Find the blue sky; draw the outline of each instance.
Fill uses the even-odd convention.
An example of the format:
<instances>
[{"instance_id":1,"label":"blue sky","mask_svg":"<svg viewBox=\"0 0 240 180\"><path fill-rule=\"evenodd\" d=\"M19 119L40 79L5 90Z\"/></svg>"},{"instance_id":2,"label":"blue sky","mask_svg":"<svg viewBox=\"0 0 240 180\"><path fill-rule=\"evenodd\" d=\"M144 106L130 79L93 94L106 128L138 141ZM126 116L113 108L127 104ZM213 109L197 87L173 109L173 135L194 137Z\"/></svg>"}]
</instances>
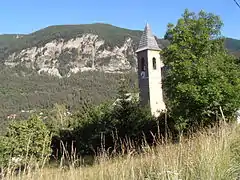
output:
<instances>
[{"instance_id":1,"label":"blue sky","mask_svg":"<svg viewBox=\"0 0 240 180\"><path fill-rule=\"evenodd\" d=\"M122 0L118 1L110 0L34 0L1 0L0 9L0 34L19 33L29 33L40 29L50 25L65 24L85 24L97 22L103 22L126 28L135 29L143 29L147 21L150 24L154 33L159 37L163 37L166 30L166 25L170 22L175 23L186 7L191 11L197 12L202 9L220 16L224 23L223 32L224 36L240 39L240 10L236 5L233 0Z\"/></svg>"}]
</instances>

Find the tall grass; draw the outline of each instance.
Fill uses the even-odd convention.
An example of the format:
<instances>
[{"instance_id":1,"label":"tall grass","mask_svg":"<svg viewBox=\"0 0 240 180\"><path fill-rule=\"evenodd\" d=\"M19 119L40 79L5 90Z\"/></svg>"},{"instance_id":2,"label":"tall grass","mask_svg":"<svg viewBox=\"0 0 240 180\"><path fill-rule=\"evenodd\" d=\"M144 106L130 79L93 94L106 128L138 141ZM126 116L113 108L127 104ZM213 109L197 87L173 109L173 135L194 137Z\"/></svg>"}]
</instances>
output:
<instances>
[{"instance_id":1,"label":"tall grass","mask_svg":"<svg viewBox=\"0 0 240 180\"><path fill-rule=\"evenodd\" d=\"M135 153L134 148L128 151L127 155L119 155L111 158L105 153L95 158L96 160L92 166L86 166L74 167L74 160L71 165L67 170L63 166L52 168L47 166L31 169L24 174L20 173L16 175L8 174L6 175L5 179L14 180L18 179L51 180L73 180L77 179L84 180L139 180L153 180L157 179L170 180L191 179L206 180L228 180L240 178L240 128L236 125L225 125L227 124L198 132L188 138L181 138L180 142L175 144L172 143L160 144L155 147L143 146L143 153Z\"/></svg>"}]
</instances>

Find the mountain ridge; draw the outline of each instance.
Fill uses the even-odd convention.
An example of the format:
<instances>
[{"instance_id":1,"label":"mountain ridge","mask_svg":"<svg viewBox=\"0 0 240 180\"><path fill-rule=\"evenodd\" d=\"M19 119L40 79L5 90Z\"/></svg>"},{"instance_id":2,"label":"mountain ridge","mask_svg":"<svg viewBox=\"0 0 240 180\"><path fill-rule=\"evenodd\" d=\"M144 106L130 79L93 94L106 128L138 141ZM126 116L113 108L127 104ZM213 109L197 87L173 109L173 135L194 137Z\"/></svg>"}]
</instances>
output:
<instances>
[{"instance_id":1,"label":"mountain ridge","mask_svg":"<svg viewBox=\"0 0 240 180\"><path fill-rule=\"evenodd\" d=\"M118 29L124 31L128 32L129 35L132 35L134 32L137 37L138 40L141 35L143 31L142 30L125 28L107 23L103 23L95 22L97 23L83 24L68 24L60 25L62 24L55 25L51 25L41 29L34 31L30 33L24 34L19 33L15 34L11 33L12 34L3 33L5 34L0 34L0 50L2 47L2 41L5 41L5 45L8 40L9 42L9 38L14 39L14 38L19 39L16 37L31 38L35 38L37 37L32 37L39 34L43 35L45 34L46 36L47 32L54 32L55 30L56 34L59 30L66 29L72 28L68 31L71 31L73 37L75 36L74 32L72 32L72 29L80 29L80 31L76 34L78 35L82 32L85 27L85 32L90 33L95 33L100 34L102 31L98 33L99 26L100 27L104 27L107 31L107 33L109 29L114 31ZM230 37L225 37L227 41L226 44L227 48L231 50L239 50L240 52L240 40ZM154 37L156 37L158 41L163 39L156 36ZM59 38L60 34L59 36L56 36L56 38ZM48 41L50 40L49 38Z\"/></svg>"},{"instance_id":2,"label":"mountain ridge","mask_svg":"<svg viewBox=\"0 0 240 180\"><path fill-rule=\"evenodd\" d=\"M11 66L16 66L18 65L37 70L39 73L44 72L51 75L55 75L60 77L64 76L68 76L75 72L93 70L102 70L105 72L119 72L134 69L136 70L136 55L135 51L143 31L124 28L105 23L92 23L94 24L64 25L52 25L29 34L21 35L22 34L16 35L12 34L8 35L0 35L0 60L4 65ZM239 57L240 57L240 40L230 38L226 38L225 45L229 52ZM166 40L160 39L155 36L160 47L160 48L164 48L170 43Z\"/></svg>"}]
</instances>

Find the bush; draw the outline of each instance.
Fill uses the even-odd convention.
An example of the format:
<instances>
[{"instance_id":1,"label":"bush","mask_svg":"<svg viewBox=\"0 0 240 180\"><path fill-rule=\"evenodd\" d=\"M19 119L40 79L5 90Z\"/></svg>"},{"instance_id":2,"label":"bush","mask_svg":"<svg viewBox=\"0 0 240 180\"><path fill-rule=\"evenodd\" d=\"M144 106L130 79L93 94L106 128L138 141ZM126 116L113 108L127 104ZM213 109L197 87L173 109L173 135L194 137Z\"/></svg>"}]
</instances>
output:
<instances>
[{"instance_id":1,"label":"bush","mask_svg":"<svg viewBox=\"0 0 240 180\"><path fill-rule=\"evenodd\" d=\"M140 106L138 99L134 98L134 95L129 94L124 84L122 84L119 90L118 96L118 100L113 103L111 102L102 104L98 106L85 106L85 108L71 117L75 124L72 129L64 129L60 130L59 135L54 137L52 143L54 150L54 155L58 155L57 154L61 148L61 141L63 142L67 151L71 153L74 147L77 153L81 155L92 154L103 150L116 151L123 148L119 146L125 146L129 149L131 145L136 147L140 146L144 142L153 143L153 138L152 134L156 134L158 130L158 121L152 116L149 108Z\"/></svg>"},{"instance_id":2,"label":"bush","mask_svg":"<svg viewBox=\"0 0 240 180\"><path fill-rule=\"evenodd\" d=\"M0 136L0 168L4 166L8 163L10 158L11 150L12 145L8 138L4 136Z\"/></svg>"},{"instance_id":3,"label":"bush","mask_svg":"<svg viewBox=\"0 0 240 180\"><path fill-rule=\"evenodd\" d=\"M130 139L133 147L134 146L142 145L144 140L149 140L153 138L150 132L156 133L157 129L157 121L152 117L150 112L147 108L143 108L139 106L138 102L131 101L121 104L124 106L116 106L114 107L110 104L104 104L92 108L85 114L85 118L79 118L79 126L75 127L73 133L68 133L68 137L72 137L76 143L77 151L81 154L91 154L95 152L107 150L107 149L111 151L121 149L120 145L121 146L126 146L130 145ZM61 133L66 137L66 131ZM70 144L70 142L67 143Z\"/></svg>"},{"instance_id":4,"label":"bush","mask_svg":"<svg viewBox=\"0 0 240 180\"><path fill-rule=\"evenodd\" d=\"M74 123L73 118L72 120L71 115L70 113L65 105L54 104L54 106L52 110L48 110L45 114L47 118L45 123L47 127L51 132L53 135L58 136L59 136L59 134L60 130L67 129L73 127Z\"/></svg>"},{"instance_id":5,"label":"bush","mask_svg":"<svg viewBox=\"0 0 240 180\"><path fill-rule=\"evenodd\" d=\"M49 156L51 152L50 141L51 143L51 138L50 133L47 129L44 123L38 117L34 116L30 118L31 119L20 121L15 121L10 124L8 130L6 137L3 137L2 140L5 144L3 148L5 152L10 152L9 154L11 154L12 158L19 158L23 161L22 162L26 163L31 159L35 161L39 161L43 160ZM3 157L3 161L5 162L6 153L5 154L1 152L1 156Z\"/></svg>"}]
</instances>

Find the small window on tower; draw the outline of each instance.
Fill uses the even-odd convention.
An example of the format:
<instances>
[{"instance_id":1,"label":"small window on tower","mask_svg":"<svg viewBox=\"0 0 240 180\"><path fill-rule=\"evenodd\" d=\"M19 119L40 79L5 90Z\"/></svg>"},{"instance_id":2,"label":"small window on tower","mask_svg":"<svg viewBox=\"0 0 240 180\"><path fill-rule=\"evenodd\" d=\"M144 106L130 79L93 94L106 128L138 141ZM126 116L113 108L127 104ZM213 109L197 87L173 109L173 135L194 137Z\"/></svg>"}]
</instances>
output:
<instances>
[{"instance_id":1,"label":"small window on tower","mask_svg":"<svg viewBox=\"0 0 240 180\"><path fill-rule=\"evenodd\" d=\"M156 70L156 58L153 58L152 61L153 65L153 69Z\"/></svg>"},{"instance_id":2,"label":"small window on tower","mask_svg":"<svg viewBox=\"0 0 240 180\"><path fill-rule=\"evenodd\" d=\"M141 71L145 71L145 62L144 58L141 58Z\"/></svg>"}]
</instances>

